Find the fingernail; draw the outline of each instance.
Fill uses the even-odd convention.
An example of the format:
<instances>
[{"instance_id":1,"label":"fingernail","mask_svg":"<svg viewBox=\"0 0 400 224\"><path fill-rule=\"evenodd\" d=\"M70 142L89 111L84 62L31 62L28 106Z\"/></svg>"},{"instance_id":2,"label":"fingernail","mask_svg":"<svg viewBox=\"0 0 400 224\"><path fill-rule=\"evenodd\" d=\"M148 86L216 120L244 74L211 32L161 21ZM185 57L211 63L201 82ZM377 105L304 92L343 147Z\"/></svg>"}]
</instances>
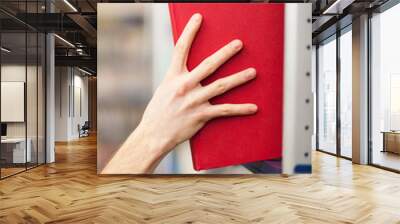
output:
<instances>
[{"instance_id":1,"label":"fingernail","mask_svg":"<svg viewBox=\"0 0 400 224\"><path fill-rule=\"evenodd\" d=\"M242 41L237 39L237 40L232 41L232 46L236 49L240 49L242 46Z\"/></svg>"},{"instance_id":2,"label":"fingernail","mask_svg":"<svg viewBox=\"0 0 400 224\"><path fill-rule=\"evenodd\" d=\"M247 77L251 79L252 77L253 79L256 75L256 70L253 68L249 68L247 73Z\"/></svg>"}]
</instances>

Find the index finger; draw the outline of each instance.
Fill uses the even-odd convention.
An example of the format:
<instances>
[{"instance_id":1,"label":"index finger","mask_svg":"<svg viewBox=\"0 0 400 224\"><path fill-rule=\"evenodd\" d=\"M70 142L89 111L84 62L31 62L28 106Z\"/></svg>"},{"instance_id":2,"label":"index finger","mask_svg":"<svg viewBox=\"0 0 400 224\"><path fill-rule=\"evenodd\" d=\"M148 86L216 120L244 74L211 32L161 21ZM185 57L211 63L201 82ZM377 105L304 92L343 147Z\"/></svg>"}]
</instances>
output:
<instances>
[{"instance_id":1,"label":"index finger","mask_svg":"<svg viewBox=\"0 0 400 224\"><path fill-rule=\"evenodd\" d=\"M197 13L190 18L190 19L186 25L179 38L175 46L172 61L172 65L174 68L181 69L186 69L186 64L188 55L193 41L199 29L201 24L202 18L201 14Z\"/></svg>"}]
</instances>

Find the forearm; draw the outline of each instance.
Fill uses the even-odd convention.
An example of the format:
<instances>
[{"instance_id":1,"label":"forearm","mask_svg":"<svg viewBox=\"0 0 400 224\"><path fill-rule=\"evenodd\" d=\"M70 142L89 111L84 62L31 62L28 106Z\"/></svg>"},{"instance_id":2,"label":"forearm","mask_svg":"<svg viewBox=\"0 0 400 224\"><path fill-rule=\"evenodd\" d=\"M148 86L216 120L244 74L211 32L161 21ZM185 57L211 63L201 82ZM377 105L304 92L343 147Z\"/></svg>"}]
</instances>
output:
<instances>
[{"instance_id":1,"label":"forearm","mask_svg":"<svg viewBox=\"0 0 400 224\"><path fill-rule=\"evenodd\" d=\"M104 174L139 174L152 173L155 168L161 160L165 153L168 151L169 144L168 140L156 139L154 134L148 133L145 128L139 125L131 134L123 144L118 150L112 157L101 173Z\"/></svg>"}]
</instances>

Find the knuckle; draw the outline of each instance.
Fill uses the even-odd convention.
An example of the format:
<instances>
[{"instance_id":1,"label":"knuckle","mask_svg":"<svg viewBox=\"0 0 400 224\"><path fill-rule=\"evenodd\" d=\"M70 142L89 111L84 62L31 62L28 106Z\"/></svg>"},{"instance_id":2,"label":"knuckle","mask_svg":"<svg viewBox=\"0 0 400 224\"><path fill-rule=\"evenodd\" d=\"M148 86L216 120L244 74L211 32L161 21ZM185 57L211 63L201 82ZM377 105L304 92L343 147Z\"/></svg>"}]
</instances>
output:
<instances>
[{"instance_id":1,"label":"knuckle","mask_svg":"<svg viewBox=\"0 0 400 224\"><path fill-rule=\"evenodd\" d=\"M197 120L201 122L205 122L207 121L209 116L208 117L208 113L205 111L199 111L197 114Z\"/></svg>"},{"instance_id":2,"label":"knuckle","mask_svg":"<svg viewBox=\"0 0 400 224\"><path fill-rule=\"evenodd\" d=\"M217 92L219 93L223 93L227 90L227 86L226 83L225 83L222 81L216 81L216 84L215 84Z\"/></svg>"},{"instance_id":3,"label":"knuckle","mask_svg":"<svg viewBox=\"0 0 400 224\"><path fill-rule=\"evenodd\" d=\"M232 113L232 110L229 106L225 105L223 106L222 106L221 110L221 114L224 115L228 115Z\"/></svg>"},{"instance_id":4,"label":"knuckle","mask_svg":"<svg viewBox=\"0 0 400 224\"><path fill-rule=\"evenodd\" d=\"M189 98L188 99L186 103L187 107L192 107L196 106L200 104L200 101L198 99L191 97Z\"/></svg>"},{"instance_id":5,"label":"knuckle","mask_svg":"<svg viewBox=\"0 0 400 224\"><path fill-rule=\"evenodd\" d=\"M213 67L211 66L207 66L204 71L206 74L212 74L214 71Z\"/></svg>"},{"instance_id":6,"label":"knuckle","mask_svg":"<svg viewBox=\"0 0 400 224\"><path fill-rule=\"evenodd\" d=\"M195 102L194 102L190 99L183 99L182 103L180 105L180 110L178 110L184 113L184 114L188 113L192 113L189 111L192 111L194 107Z\"/></svg>"},{"instance_id":7,"label":"knuckle","mask_svg":"<svg viewBox=\"0 0 400 224\"><path fill-rule=\"evenodd\" d=\"M183 105L180 105L176 111L178 115L183 115L188 113L188 109L186 105L185 104L181 104Z\"/></svg>"},{"instance_id":8,"label":"knuckle","mask_svg":"<svg viewBox=\"0 0 400 224\"><path fill-rule=\"evenodd\" d=\"M183 82L183 83L179 85L176 91L176 95L179 96L184 96L188 91L190 87L190 84L187 82Z\"/></svg>"},{"instance_id":9,"label":"knuckle","mask_svg":"<svg viewBox=\"0 0 400 224\"><path fill-rule=\"evenodd\" d=\"M205 59L203 63L204 69L205 67L205 72L209 73L213 72L214 68L213 69L214 65L214 63L211 59L207 58L209 59Z\"/></svg>"}]
</instances>

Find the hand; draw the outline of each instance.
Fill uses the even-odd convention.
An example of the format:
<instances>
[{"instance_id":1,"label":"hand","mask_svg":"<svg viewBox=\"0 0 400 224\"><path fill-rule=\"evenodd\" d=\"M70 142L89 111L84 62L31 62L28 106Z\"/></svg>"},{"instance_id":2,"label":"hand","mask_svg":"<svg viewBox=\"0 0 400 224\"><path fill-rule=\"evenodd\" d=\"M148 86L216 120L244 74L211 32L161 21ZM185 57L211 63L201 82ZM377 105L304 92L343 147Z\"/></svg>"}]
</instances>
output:
<instances>
[{"instance_id":1,"label":"hand","mask_svg":"<svg viewBox=\"0 0 400 224\"><path fill-rule=\"evenodd\" d=\"M102 173L148 173L152 172L164 156L168 154L176 145L190 138L206 124L211 119L223 116L232 116L254 114L257 110L257 106L253 104L231 104L211 105L208 100L246 82L255 78L256 72L254 68L249 68L218 80L206 86L201 86L200 82L211 74L219 67L241 50L243 45L240 40L234 40L223 47L203 61L192 71L188 71L186 64L191 45L201 24L202 18L200 14L194 14L188 22L175 46L172 61L165 78L155 92L143 115L142 119L139 125L109 162Z\"/></svg>"}]
</instances>

